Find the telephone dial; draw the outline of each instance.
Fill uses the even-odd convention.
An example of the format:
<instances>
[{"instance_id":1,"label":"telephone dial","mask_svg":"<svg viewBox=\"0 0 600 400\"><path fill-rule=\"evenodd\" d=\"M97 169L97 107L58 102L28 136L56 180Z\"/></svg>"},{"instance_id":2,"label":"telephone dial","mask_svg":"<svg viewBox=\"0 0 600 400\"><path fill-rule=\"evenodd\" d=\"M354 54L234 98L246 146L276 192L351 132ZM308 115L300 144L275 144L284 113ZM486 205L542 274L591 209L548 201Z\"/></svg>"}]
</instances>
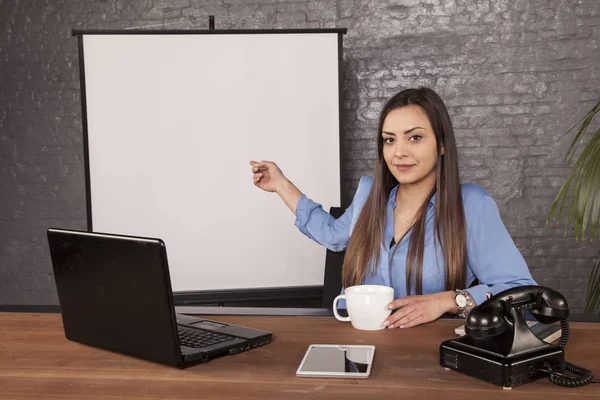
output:
<instances>
[{"instance_id":1,"label":"telephone dial","mask_svg":"<svg viewBox=\"0 0 600 400\"><path fill-rule=\"evenodd\" d=\"M522 286L509 289L489 298L470 312L465 321L465 337L444 341L440 346L440 364L444 367L456 370L507 388L520 385L547 376L557 385L572 387L582 386L592 382L598 383L591 371L564 361L564 348L569 338L569 326L567 321L569 310L565 298L555 290L540 286ZM530 329L524 316L528 310L539 323L549 324L560 321L561 327L561 336L557 344L549 344L538 338ZM568 370L572 375L565 374Z\"/></svg>"}]
</instances>

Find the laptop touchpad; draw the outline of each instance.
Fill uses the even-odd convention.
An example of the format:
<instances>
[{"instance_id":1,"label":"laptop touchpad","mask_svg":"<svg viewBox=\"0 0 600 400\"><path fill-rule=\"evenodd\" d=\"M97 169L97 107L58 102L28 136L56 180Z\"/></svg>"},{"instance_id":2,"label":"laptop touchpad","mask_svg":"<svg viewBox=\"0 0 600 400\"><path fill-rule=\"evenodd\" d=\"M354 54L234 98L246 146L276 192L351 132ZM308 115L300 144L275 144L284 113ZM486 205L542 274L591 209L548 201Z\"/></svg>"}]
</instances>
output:
<instances>
[{"instance_id":1,"label":"laptop touchpad","mask_svg":"<svg viewBox=\"0 0 600 400\"><path fill-rule=\"evenodd\" d=\"M222 328L228 326L228 324L219 323L214 321L204 320L200 320L200 321L188 324L199 328L213 329L217 329Z\"/></svg>"}]
</instances>

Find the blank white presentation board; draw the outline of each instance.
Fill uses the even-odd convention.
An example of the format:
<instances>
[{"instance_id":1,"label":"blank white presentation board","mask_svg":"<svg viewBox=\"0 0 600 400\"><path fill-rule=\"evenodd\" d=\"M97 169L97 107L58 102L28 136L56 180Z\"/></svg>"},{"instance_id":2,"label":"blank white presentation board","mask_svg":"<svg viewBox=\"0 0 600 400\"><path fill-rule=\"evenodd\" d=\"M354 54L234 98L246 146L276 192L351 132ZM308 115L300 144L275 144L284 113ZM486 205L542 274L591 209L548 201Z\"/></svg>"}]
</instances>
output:
<instances>
[{"instance_id":1,"label":"blank white presentation board","mask_svg":"<svg viewBox=\"0 0 600 400\"><path fill-rule=\"evenodd\" d=\"M166 33L138 34L125 31L121 33L82 34L83 94L87 159L88 221L94 231L162 238L166 244L173 290L180 291L291 287L322 285L326 250L300 233L294 225L295 217L276 194L264 192L253 185L250 160L271 160L277 162L285 174L309 197L322 204L325 210L340 205L340 33L172 34Z\"/></svg>"}]
</instances>

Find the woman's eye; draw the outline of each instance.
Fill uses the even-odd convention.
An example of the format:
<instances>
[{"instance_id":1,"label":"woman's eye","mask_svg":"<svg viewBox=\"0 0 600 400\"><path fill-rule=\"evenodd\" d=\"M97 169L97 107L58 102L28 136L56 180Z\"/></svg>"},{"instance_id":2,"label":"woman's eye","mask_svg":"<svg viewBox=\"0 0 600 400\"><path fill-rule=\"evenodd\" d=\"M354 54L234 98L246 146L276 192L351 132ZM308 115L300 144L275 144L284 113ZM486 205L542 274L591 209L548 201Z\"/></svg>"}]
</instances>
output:
<instances>
[{"instance_id":1,"label":"woman's eye","mask_svg":"<svg viewBox=\"0 0 600 400\"><path fill-rule=\"evenodd\" d=\"M384 138L384 142L387 144L395 143L394 142L395 139L390 137L389 137L388 138Z\"/></svg>"},{"instance_id":2,"label":"woman's eye","mask_svg":"<svg viewBox=\"0 0 600 400\"><path fill-rule=\"evenodd\" d=\"M414 141L418 141L423 137L420 135L412 135L409 139L409 140Z\"/></svg>"}]
</instances>

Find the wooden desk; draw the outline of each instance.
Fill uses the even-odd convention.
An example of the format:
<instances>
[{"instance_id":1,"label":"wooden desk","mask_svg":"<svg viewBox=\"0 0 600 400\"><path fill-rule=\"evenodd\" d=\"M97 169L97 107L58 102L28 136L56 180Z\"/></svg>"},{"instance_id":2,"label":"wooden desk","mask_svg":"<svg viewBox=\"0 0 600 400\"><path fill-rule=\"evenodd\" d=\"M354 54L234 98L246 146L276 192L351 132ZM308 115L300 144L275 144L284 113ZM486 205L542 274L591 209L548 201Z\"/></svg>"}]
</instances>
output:
<instances>
[{"instance_id":1,"label":"wooden desk","mask_svg":"<svg viewBox=\"0 0 600 400\"><path fill-rule=\"evenodd\" d=\"M434 398L463 400L468 399L486 400L491 398L514 399L554 398L558 396L600 397L600 383L576 389L557 387L545 379L508 390L453 371L447 371L439 366L439 343L454 336L455 321L440 321L411 329L368 332L354 330L351 325L326 317L227 316L209 317L218 320L274 331L274 341L269 345L236 355L220 358L182 370L148 362L70 342L64 337L60 314L0 313L0 399L312 399ZM377 347L372 375L368 380L352 380L297 378L295 373L307 347L310 343L372 344ZM592 370L600 376L600 324L571 323L571 339L566 349L568 360Z\"/></svg>"}]
</instances>

